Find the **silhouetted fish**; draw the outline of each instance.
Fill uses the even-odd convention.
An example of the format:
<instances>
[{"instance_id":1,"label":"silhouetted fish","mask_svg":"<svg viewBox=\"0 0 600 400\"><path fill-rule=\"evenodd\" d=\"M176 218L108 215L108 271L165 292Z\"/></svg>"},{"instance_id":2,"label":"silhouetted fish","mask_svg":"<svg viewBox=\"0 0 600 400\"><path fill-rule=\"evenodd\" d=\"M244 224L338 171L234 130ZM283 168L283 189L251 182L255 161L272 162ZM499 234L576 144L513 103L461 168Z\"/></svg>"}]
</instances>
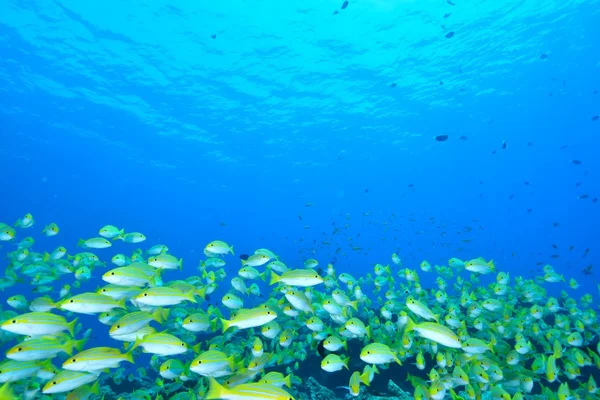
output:
<instances>
[{"instance_id":1,"label":"silhouetted fish","mask_svg":"<svg viewBox=\"0 0 600 400\"><path fill-rule=\"evenodd\" d=\"M348 1L346 1L348 0L344 1L341 7L341 9L343 9L347 8L348 4Z\"/></svg>"},{"instance_id":2,"label":"silhouetted fish","mask_svg":"<svg viewBox=\"0 0 600 400\"><path fill-rule=\"evenodd\" d=\"M450 32L449 32L444 36L447 38L451 38L453 37L455 33L452 31Z\"/></svg>"},{"instance_id":3,"label":"silhouetted fish","mask_svg":"<svg viewBox=\"0 0 600 400\"><path fill-rule=\"evenodd\" d=\"M324 340L320 341L317 347L317 351L321 357L321 358L325 358L326 354L325 351L327 350L324 348L324 344L323 344L326 339L322 339Z\"/></svg>"},{"instance_id":4,"label":"silhouetted fish","mask_svg":"<svg viewBox=\"0 0 600 400\"><path fill-rule=\"evenodd\" d=\"M435 136L434 139L437 141L441 141L439 142L446 141L448 139L448 135L437 135L439 136Z\"/></svg>"},{"instance_id":5,"label":"silhouetted fish","mask_svg":"<svg viewBox=\"0 0 600 400\"><path fill-rule=\"evenodd\" d=\"M600 119L600 115L596 115L592 117L591 120L594 121L598 121Z\"/></svg>"},{"instance_id":6,"label":"silhouetted fish","mask_svg":"<svg viewBox=\"0 0 600 400\"><path fill-rule=\"evenodd\" d=\"M582 161L578 160L572 160L572 163L576 165L581 165L582 163Z\"/></svg>"},{"instance_id":7,"label":"silhouetted fish","mask_svg":"<svg viewBox=\"0 0 600 400\"><path fill-rule=\"evenodd\" d=\"M542 53L540 57L542 59L547 59L548 57L548 55L544 53Z\"/></svg>"}]
</instances>

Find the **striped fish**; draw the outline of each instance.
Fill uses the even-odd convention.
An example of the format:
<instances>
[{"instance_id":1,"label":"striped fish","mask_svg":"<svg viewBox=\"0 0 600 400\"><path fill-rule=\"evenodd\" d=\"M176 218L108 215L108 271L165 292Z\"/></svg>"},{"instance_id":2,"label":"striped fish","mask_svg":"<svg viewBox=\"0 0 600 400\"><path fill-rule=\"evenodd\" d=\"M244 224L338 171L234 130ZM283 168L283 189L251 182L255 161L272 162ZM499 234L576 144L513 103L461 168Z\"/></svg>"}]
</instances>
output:
<instances>
[{"instance_id":1,"label":"striped fish","mask_svg":"<svg viewBox=\"0 0 600 400\"><path fill-rule=\"evenodd\" d=\"M209 378L210 388L205 398L208 400L222 399L227 400L259 399L264 400L295 400L294 397L283 389L279 387L272 385L260 383L253 383L241 384L231 388L226 388L221 385L213 378Z\"/></svg>"},{"instance_id":2,"label":"striped fish","mask_svg":"<svg viewBox=\"0 0 600 400\"><path fill-rule=\"evenodd\" d=\"M77 319L73 320L69 324L64 317L46 312L32 312L16 316L7 320L0 325L0 329L21 335L43 336L44 335L54 335L66 330L73 336L74 329Z\"/></svg>"}]
</instances>

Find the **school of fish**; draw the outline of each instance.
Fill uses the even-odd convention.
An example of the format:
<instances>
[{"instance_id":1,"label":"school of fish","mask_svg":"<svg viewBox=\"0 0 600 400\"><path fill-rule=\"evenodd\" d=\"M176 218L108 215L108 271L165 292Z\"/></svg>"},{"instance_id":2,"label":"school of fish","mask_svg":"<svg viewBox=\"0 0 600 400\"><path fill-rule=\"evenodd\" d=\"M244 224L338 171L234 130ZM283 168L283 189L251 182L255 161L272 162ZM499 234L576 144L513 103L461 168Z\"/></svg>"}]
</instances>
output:
<instances>
[{"instance_id":1,"label":"school of fish","mask_svg":"<svg viewBox=\"0 0 600 400\"><path fill-rule=\"evenodd\" d=\"M345 390L353 397L372 384L381 370L411 364L423 373L409 376L414 399L479 399L487 392L493 399L518 400L537 394L546 399L595 399L600 397L592 372L600 367L600 345L598 341L598 321L591 294L575 299L566 291L578 289L574 280L569 283L548 264L543 275L531 280L497 270L493 260L452 258L442 267L425 261L415 268L404 267L399 254L393 253L390 265L376 264L366 277L338 271L332 264L320 268L318 260L307 259L301 267L289 266L269 249L258 249L240 262L231 245L218 239L206 244L197 272L159 243L138 250L147 236L108 225L98 230L98 237L78 240L76 252L59 245L53 252L35 253L35 239L27 235L36 222L29 213L12 225L0 223L0 242L12 245L0 284L2 290L26 283L32 291L3 299L8 308L0 309L0 342L6 350L0 365L0 400L44 398L78 400L101 396L111 390L103 382L145 381L155 375L152 387L137 389L135 399L259 399L292 400L302 380L294 373L313 355L320 354L320 368L330 374L350 369L352 358L360 358L363 368L353 371ZM104 260L102 251L118 240L132 245L132 252ZM435 274L436 288L426 289L419 284L422 274ZM169 279L170 270L195 271L183 280ZM52 222L40 232L48 238L59 234L59 227ZM547 296L546 285L565 285L559 296ZM96 318L105 328L86 329L84 318ZM206 302L206 297L222 291L219 308ZM99 284L96 292L79 290L89 280ZM95 346L92 335L105 337L110 346ZM224 265L240 266L236 276L227 276ZM495 275L494 283L482 285L480 275ZM349 354L348 343L359 343L360 354ZM151 355L150 364L137 362L143 352Z\"/></svg>"}]
</instances>

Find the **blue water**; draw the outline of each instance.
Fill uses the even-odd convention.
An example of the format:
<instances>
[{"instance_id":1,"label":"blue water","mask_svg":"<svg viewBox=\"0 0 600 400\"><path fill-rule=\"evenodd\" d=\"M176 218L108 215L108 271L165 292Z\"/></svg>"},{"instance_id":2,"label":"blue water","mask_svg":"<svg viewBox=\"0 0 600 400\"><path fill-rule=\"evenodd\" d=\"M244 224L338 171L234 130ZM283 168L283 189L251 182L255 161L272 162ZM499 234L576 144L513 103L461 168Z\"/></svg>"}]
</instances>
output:
<instances>
[{"instance_id":1,"label":"blue water","mask_svg":"<svg viewBox=\"0 0 600 400\"><path fill-rule=\"evenodd\" d=\"M341 1L239 1L217 2L159 1L3 1L0 5L0 198L0 221L11 223L29 211L35 217L35 251L49 251L62 244L73 253L78 239L97 236L98 229L107 223L146 234L148 241L139 246L120 243L95 253L108 262L114 254L162 242L185 261L181 276L194 275L205 244L217 238L235 245L236 255L264 246L276 252L290 265L300 265L309 256L325 264L333 260L339 272L368 273L376 261L386 265L397 251L407 267L416 268L423 259L442 266L450 258L492 257L499 269L529 277L539 275L544 263L582 285L572 296L596 293L600 221L600 160L598 154L600 99L600 1L454 1L352 1L341 11ZM51 221L62 229L57 237L43 238L38 232ZM580 269L591 264L597 274L585 278ZM14 244L2 243L1 252L14 250ZM437 135L449 135L447 142L433 140ZM336 226L344 232L331 234Z\"/></svg>"}]
</instances>

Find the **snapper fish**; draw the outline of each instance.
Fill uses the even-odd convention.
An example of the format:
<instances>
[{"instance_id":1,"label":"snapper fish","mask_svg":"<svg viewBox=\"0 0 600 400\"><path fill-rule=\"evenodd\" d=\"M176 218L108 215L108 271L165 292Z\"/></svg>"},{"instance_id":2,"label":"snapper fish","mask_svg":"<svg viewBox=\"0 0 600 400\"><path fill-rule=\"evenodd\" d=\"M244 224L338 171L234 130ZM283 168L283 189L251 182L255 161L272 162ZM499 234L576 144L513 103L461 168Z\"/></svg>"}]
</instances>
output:
<instances>
[{"instance_id":1,"label":"snapper fish","mask_svg":"<svg viewBox=\"0 0 600 400\"><path fill-rule=\"evenodd\" d=\"M207 400L221 399L228 400L249 400L253 399L270 400L295 400L293 396L292 396L282 388L272 385L260 383L250 383L238 385L230 389L220 385L214 378L209 378L209 382L210 388L206 396Z\"/></svg>"},{"instance_id":2,"label":"snapper fish","mask_svg":"<svg viewBox=\"0 0 600 400\"><path fill-rule=\"evenodd\" d=\"M215 240L206 245L204 250L210 254L219 255L232 254L233 256L234 252L233 246L229 246L228 244L224 242L219 240Z\"/></svg>"},{"instance_id":3,"label":"snapper fish","mask_svg":"<svg viewBox=\"0 0 600 400\"><path fill-rule=\"evenodd\" d=\"M105 238L109 239L113 239L119 236L121 236L125 234L124 230L123 229L119 230L117 227L110 225L106 225L99 230L99 235Z\"/></svg>"},{"instance_id":4,"label":"snapper fish","mask_svg":"<svg viewBox=\"0 0 600 400\"><path fill-rule=\"evenodd\" d=\"M471 272L481 274L485 274L495 272L495 265L492 259L488 262L481 258L477 258L469 261L465 263L465 269Z\"/></svg>"},{"instance_id":5,"label":"snapper fish","mask_svg":"<svg viewBox=\"0 0 600 400\"><path fill-rule=\"evenodd\" d=\"M138 243L142 242L146 240L146 236L144 234L137 232L129 232L131 233L120 234L112 239L113 240L120 240L124 242L125 243Z\"/></svg>"}]
</instances>

